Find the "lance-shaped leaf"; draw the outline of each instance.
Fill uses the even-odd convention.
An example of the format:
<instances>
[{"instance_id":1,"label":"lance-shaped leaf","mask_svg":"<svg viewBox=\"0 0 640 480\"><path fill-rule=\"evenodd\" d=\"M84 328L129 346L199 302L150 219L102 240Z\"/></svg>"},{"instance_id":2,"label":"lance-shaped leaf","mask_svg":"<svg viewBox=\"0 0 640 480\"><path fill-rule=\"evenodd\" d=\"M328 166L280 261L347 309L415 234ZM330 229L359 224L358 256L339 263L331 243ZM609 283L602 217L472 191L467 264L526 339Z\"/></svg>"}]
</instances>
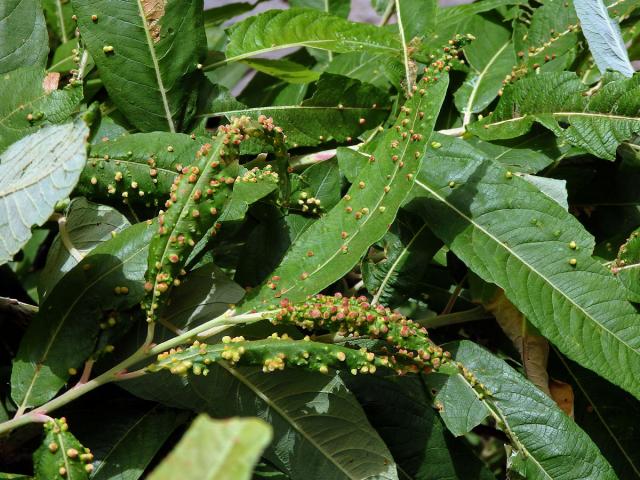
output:
<instances>
[{"instance_id":1,"label":"lance-shaped leaf","mask_svg":"<svg viewBox=\"0 0 640 480\"><path fill-rule=\"evenodd\" d=\"M591 256L594 245L593 237L566 210L527 181L516 176L460 140L449 138L443 148L431 150L417 181L415 208L427 221L434 232L480 277L503 288L507 297L540 332L568 356L640 398L640 382L634 372L640 369L640 317L631 304L626 301L626 291L604 267Z\"/></svg>"},{"instance_id":2,"label":"lance-shaped leaf","mask_svg":"<svg viewBox=\"0 0 640 480\"><path fill-rule=\"evenodd\" d=\"M48 50L48 39L44 15L39 0L5 0L0 5L0 25L2 25L2 40L0 44L0 74L14 70L18 68L32 65L41 67L45 66Z\"/></svg>"},{"instance_id":3,"label":"lance-shaped leaf","mask_svg":"<svg viewBox=\"0 0 640 480\"><path fill-rule=\"evenodd\" d=\"M613 470L592 441L568 416L557 407L554 401L534 386L506 363L471 341L463 341L453 345L447 345L457 361L461 362L492 394L479 399L501 429L505 432L517 454L512 464L519 465L517 473L528 479L571 480L580 478L597 480L618 479ZM470 395L477 395L466 378L462 374L445 380L465 383ZM450 402L456 402L458 398L449 397L442 400L444 410L451 406Z\"/></svg>"},{"instance_id":4,"label":"lance-shaped leaf","mask_svg":"<svg viewBox=\"0 0 640 480\"><path fill-rule=\"evenodd\" d=\"M483 111L497 96L506 75L510 73L513 66L516 62L516 57L511 39L513 32L498 21L475 15L464 29L476 37L475 41L464 48L465 57L471 69L464 83L456 92L454 97L456 106L463 116L463 121L465 125L469 123L473 114Z\"/></svg>"},{"instance_id":5,"label":"lance-shaped leaf","mask_svg":"<svg viewBox=\"0 0 640 480\"><path fill-rule=\"evenodd\" d=\"M246 115L256 119L261 115L273 118L275 124L281 127L286 134L287 144L292 147L301 146L313 146L332 141L343 143L349 138L355 138L362 133L384 122L389 113L389 101L386 92L357 80L326 73L321 76L314 95L300 104L237 109L207 113L201 116L225 116L229 118L235 116Z\"/></svg>"},{"instance_id":6,"label":"lance-shaped leaf","mask_svg":"<svg viewBox=\"0 0 640 480\"><path fill-rule=\"evenodd\" d=\"M206 44L202 13L202 1L167 0L163 1L139 0L127 0L120 2L95 2L91 0L73 0L72 3L82 37L99 70L100 76L113 102L134 126L143 131L161 130L173 132L180 130L188 124L193 109L191 96L202 76L197 70L197 64L202 61Z\"/></svg>"},{"instance_id":7,"label":"lance-shaped leaf","mask_svg":"<svg viewBox=\"0 0 640 480\"><path fill-rule=\"evenodd\" d=\"M41 225L52 215L56 203L69 195L76 184L86 160L85 145L88 129L84 123L80 120L73 123L57 126L48 126L11 145L0 157L0 264L10 261L14 255L31 238L31 226Z\"/></svg>"},{"instance_id":8,"label":"lance-shaped leaf","mask_svg":"<svg viewBox=\"0 0 640 480\"><path fill-rule=\"evenodd\" d=\"M84 196L93 201L121 208L125 205L144 217L152 216L161 207L168 198L171 185L184 166L190 164L203 144L203 138L193 139L189 135L158 132L129 135L105 142L100 142L91 146L86 166L83 171L75 193Z\"/></svg>"},{"instance_id":9,"label":"lance-shaped leaf","mask_svg":"<svg viewBox=\"0 0 640 480\"><path fill-rule=\"evenodd\" d=\"M13 364L11 379L13 400L23 409L40 405L52 398L71 376L93 352L101 330L100 323L107 316L115 321L125 321L112 313L135 306L144 297L143 281L149 242L156 227L143 222L125 229L113 239L98 246L75 267L65 275L47 297L25 333ZM108 322L104 328L112 326Z\"/></svg>"},{"instance_id":10,"label":"lance-shaped leaf","mask_svg":"<svg viewBox=\"0 0 640 480\"><path fill-rule=\"evenodd\" d=\"M290 0L291 7L311 8L332 14L338 16L346 18L349 14L351 7L351 0Z\"/></svg>"},{"instance_id":11,"label":"lance-shaped leaf","mask_svg":"<svg viewBox=\"0 0 640 480\"><path fill-rule=\"evenodd\" d=\"M310 226L290 249L268 283L251 296L246 308L254 308L264 301L272 302L274 298L282 297L297 301L324 288L348 272L359 260L371 244L380 239L393 221L400 206L411 188L447 89L448 76L444 75L436 82L429 85L428 93L414 95L403 107L400 116L392 129L388 130L368 159L368 165L359 171L360 175L340 202L325 216Z\"/></svg>"},{"instance_id":12,"label":"lance-shaped leaf","mask_svg":"<svg viewBox=\"0 0 640 480\"><path fill-rule=\"evenodd\" d=\"M0 151L5 150L9 145L44 125L67 122L70 116L82 100L82 89L78 86L70 86L60 90L45 89L45 71L39 67L27 67L15 70L0 76Z\"/></svg>"},{"instance_id":13,"label":"lance-shaped leaf","mask_svg":"<svg viewBox=\"0 0 640 480\"><path fill-rule=\"evenodd\" d=\"M603 74L608 68L620 73L630 78L635 72L630 62L618 23L610 17L607 7L603 0L574 0L574 4L584 36L587 40L591 52L598 68Z\"/></svg>"},{"instance_id":14,"label":"lance-shaped leaf","mask_svg":"<svg viewBox=\"0 0 640 480\"><path fill-rule=\"evenodd\" d=\"M397 480L396 467L391 454L376 432L370 425L359 404L339 377L293 369L266 374L260 368L231 366L225 363L213 364L207 376L189 374L183 377L161 372L123 383L124 387L144 398L156 400L169 405L224 417L233 415L246 416L258 416L272 424L274 439L264 456L281 470L287 472L292 480L307 480L311 471L316 478L331 480L374 478L384 480Z\"/></svg>"},{"instance_id":15,"label":"lance-shaped leaf","mask_svg":"<svg viewBox=\"0 0 640 480\"><path fill-rule=\"evenodd\" d=\"M274 128L270 120L261 117L258 122L242 116L230 125L219 127L219 132L210 144L205 144L197 154L191 165L185 166L170 188L170 197L165 204L166 210L158 216L158 229L151 242L149 249L145 288L147 292L143 304L148 316L148 321L154 321L157 310L166 304L170 291L175 286L179 286L181 281L179 277L185 274L183 269L195 245L209 232L214 236L220 226L218 219L223 208L231 195L232 185L236 180L238 169L238 159L241 142L252 137L263 137L272 144L275 151L280 153L285 146L280 128ZM278 176L269 169L265 169L260 175ZM244 177L255 175L255 172L248 172Z\"/></svg>"},{"instance_id":16,"label":"lance-shaped leaf","mask_svg":"<svg viewBox=\"0 0 640 480\"><path fill-rule=\"evenodd\" d=\"M226 63L286 48L297 47L309 47L338 52L349 52L366 48L369 52L392 53L400 56L402 47L397 35L369 24L351 22L342 18L312 9L293 8L285 11L274 10L250 17L232 26L229 30L229 42L226 49Z\"/></svg>"},{"instance_id":17,"label":"lance-shaped leaf","mask_svg":"<svg viewBox=\"0 0 640 480\"><path fill-rule=\"evenodd\" d=\"M265 422L259 419L247 418L243 419L235 418L224 420L214 420L203 414L197 417L175 448L149 476L149 480L172 480L176 478L187 480L249 480L255 464L272 437L271 427Z\"/></svg>"},{"instance_id":18,"label":"lance-shaped leaf","mask_svg":"<svg viewBox=\"0 0 640 480\"><path fill-rule=\"evenodd\" d=\"M102 243L109 240L118 232L131 225L129 221L120 213L109 207L89 202L81 197L72 200L65 214L64 221L58 220L60 233L56 236L49 249L45 266L40 275L38 288L39 298L43 299L58 281L93 249Z\"/></svg>"},{"instance_id":19,"label":"lance-shaped leaf","mask_svg":"<svg viewBox=\"0 0 640 480\"><path fill-rule=\"evenodd\" d=\"M93 456L88 448L85 448L71 432L65 418L49 420L44 426L45 434L42 444L33 455L34 467L36 478L41 479L67 478L71 480L88 480L90 474L93 470Z\"/></svg>"},{"instance_id":20,"label":"lance-shaped leaf","mask_svg":"<svg viewBox=\"0 0 640 480\"><path fill-rule=\"evenodd\" d=\"M72 18L72 7L70 2L61 0L42 0L42 5L47 23L57 38L61 43L65 43L74 38L73 33L76 25Z\"/></svg>"},{"instance_id":21,"label":"lance-shaped leaf","mask_svg":"<svg viewBox=\"0 0 640 480\"><path fill-rule=\"evenodd\" d=\"M614 160L617 147L640 130L640 76L624 79L612 74L605 77L602 86L594 92L588 92L589 87L581 82L576 74L569 72L541 74L521 80L507 87L494 113L480 121L470 124L468 128L472 133L485 140L491 140L513 138L527 133L535 121L540 123L568 142L602 158Z\"/></svg>"}]
</instances>

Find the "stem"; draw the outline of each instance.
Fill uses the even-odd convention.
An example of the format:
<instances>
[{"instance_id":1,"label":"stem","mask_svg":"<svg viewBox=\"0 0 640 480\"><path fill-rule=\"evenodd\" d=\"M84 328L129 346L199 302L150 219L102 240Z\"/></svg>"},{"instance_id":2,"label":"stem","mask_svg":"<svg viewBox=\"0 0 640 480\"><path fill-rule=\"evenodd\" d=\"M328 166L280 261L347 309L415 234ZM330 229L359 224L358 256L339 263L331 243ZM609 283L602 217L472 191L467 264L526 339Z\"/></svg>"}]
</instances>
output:
<instances>
[{"instance_id":1,"label":"stem","mask_svg":"<svg viewBox=\"0 0 640 480\"><path fill-rule=\"evenodd\" d=\"M63 406L102 385L115 381L124 380L141 376L145 371L144 369L129 373L125 372L128 368L137 363L150 358L169 349L188 342L193 339L200 333L208 331L215 327L219 327L218 331L243 323L252 323L267 318L270 312L259 312L234 316L232 311L228 311L221 315L180 335L152 347L148 340L133 354L106 372L93 379L78 385L43 405L27 413L18 415L11 420L0 424L0 436L18 427L31 423L41 421L42 416L54 410ZM153 334L153 328L151 323L149 329Z\"/></svg>"}]
</instances>

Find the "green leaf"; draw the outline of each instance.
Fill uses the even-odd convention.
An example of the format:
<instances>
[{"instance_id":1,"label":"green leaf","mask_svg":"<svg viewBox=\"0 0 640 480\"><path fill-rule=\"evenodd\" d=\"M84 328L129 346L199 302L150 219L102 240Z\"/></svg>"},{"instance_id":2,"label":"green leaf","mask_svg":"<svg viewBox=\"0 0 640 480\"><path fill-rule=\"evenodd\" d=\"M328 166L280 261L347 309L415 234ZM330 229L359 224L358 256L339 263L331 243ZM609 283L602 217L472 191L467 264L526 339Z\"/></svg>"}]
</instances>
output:
<instances>
[{"instance_id":1,"label":"green leaf","mask_svg":"<svg viewBox=\"0 0 640 480\"><path fill-rule=\"evenodd\" d=\"M90 202L83 198L74 198L67 209L64 221L58 220L61 233L57 235L49 249L45 266L41 273L38 291L40 299L44 299L58 281L93 249L130 225L129 221L121 214L109 207Z\"/></svg>"},{"instance_id":2,"label":"green leaf","mask_svg":"<svg viewBox=\"0 0 640 480\"><path fill-rule=\"evenodd\" d=\"M2 42L0 42L0 74L12 71L18 68L32 65L41 67L45 66L48 53L48 39L45 20L39 0L5 0L0 5L0 23L2 27Z\"/></svg>"},{"instance_id":3,"label":"green leaf","mask_svg":"<svg viewBox=\"0 0 640 480\"><path fill-rule=\"evenodd\" d=\"M152 217L158 209L162 207L169 196L170 187L178 174L178 164L182 167L190 164L203 144L204 139L192 139L189 135L158 132L127 135L104 142L99 142L91 146L86 166L83 171L75 193L84 196L93 201L123 209L125 205L144 218Z\"/></svg>"},{"instance_id":4,"label":"green leaf","mask_svg":"<svg viewBox=\"0 0 640 480\"><path fill-rule=\"evenodd\" d=\"M278 185L278 175L273 175L270 168L260 170L257 166L249 170L241 166L242 170L234 183L233 190L230 196L229 201L224 207L222 215L220 217L221 222L228 221L243 220L250 205L262 199L277 189Z\"/></svg>"},{"instance_id":5,"label":"green leaf","mask_svg":"<svg viewBox=\"0 0 640 480\"><path fill-rule=\"evenodd\" d=\"M67 121L82 99L82 87L67 87L62 90L46 91L43 86L45 75L44 69L37 67L25 67L0 76L0 152L6 149L10 144L35 131L42 125L62 123Z\"/></svg>"},{"instance_id":6,"label":"green leaf","mask_svg":"<svg viewBox=\"0 0 640 480\"><path fill-rule=\"evenodd\" d=\"M316 81L320 78L320 72L311 70L301 64L284 59L252 59L242 61L255 70L259 71L280 79L289 83L308 83Z\"/></svg>"},{"instance_id":7,"label":"green leaf","mask_svg":"<svg viewBox=\"0 0 640 480\"><path fill-rule=\"evenodd\" d=\"M261 368L245 367L232 367L223 363L213 366L207 377L191 375L183 379L163 372L126 382L123 386L144 398L155 399L169 405L224 417L232 415L257 416L269 422L273 428L274 438L265 455L275 466L288 473L293 480L308 480L311 471L314 478L326 480L360 479L364 478L397 479L394 462L383 442L369 424L360 406L340 378L292 369L265 375Z\"/></svg>"},{"instance_id":8,"label":"green leaf","mask_svg":"<svg viewBox=\"0 0 640 480\"><path fill-rule=\"evenodd\" d=\"M246 2L231 3L217 7L208 9L204 11L204 18L205 26L208 27L217 26L234 17L250 11L254 9L256 5L265 0L259 0L254 4Z\"/></svg>"},{"instance_id":9,"label":"green leaf","mask_svg":"<svg viewBox=\"0 0 640 480\"><path fill-rule=\"evenodd\" d=\"M402 47L398 37L390 32L371 25L351 22L339 17L314 10L293 8L285 11L274 10L250 17L232 26L229 30L229 42L226 49L226 62L231 62L286 48L297 47L310 47L340 53L367 49L371 52L389 53L399 55Z\"/></svg>"},{"instance_id":10,"label":"green leaf","mask_svg":"<svg viewBox=\"0 0 640 480\"><path fill-rule=\"evenodd\" d=\"M361 264L363 279L366 288L373 296L372 303L381 303L385 305L397 305L410 294L423 275L432 257L440 248L442 244L428 229L423 222L418 223L409 215L405 214L401 211L393 225L381 241L383 249L383 258L375 262L371 259Z\"/></svg>"},{"instance_id":11,"label":"green leaf","mask_svg":"<svg viewBox=\"0 0 640 480\"><path fill-rule=\"evenodd\" d=\"M368 166L360 171L360 177L355 181L341 202L326 215L307 229L290 249L272 276L281 278L275 284L275 290L266 285L250 296L245 308L255 308L264 301L270 302L281 296L295 302L324 288L348 272L372 244L384 235L413 184L414 176L419 169L424 152L448 85L448 75L429 86L429 95L416 94L407 102L394 127L387 131L369 158ZM413 137L408 135L408 130L412 131ZM330 236L325 232L332 232Z\"/></svg>"},{"instance_id":12,"label":"green leaf","mask_svg":"<svg viewBox=\"0 0 640 480\"><path fill-rule=\"evenodd\" d=\"M71 480L88 480L92 467L91 462L93 457L69 430L65 418L51 420L44 425L45 435L42 443L33 456L35 475L37 479L67 478Z\"/></svg>"},{"instance_id":13,"label":"green leaf","mask_svg":"<svg viewBox=\"0 0 640 480\"><path fill-rule=\"evenodd\" d=\"M404 70L403 63L393 56L386 54L372 54L367 51L352 52L336 55L324 71L330 73L356 79L373 85L379 88L387 89L390 84L398 88L398 90L404 75Z\"/></svg>"},{"instance_id":14,"label":"green leaf","mask_svg":"<svg viewBox=\"0 0 640 480\"><path fill-rule=\"evenodd\" d=\"M629 60L623 38L618 23L610 17L607 7L603 0L574 0L574 4L584 36L587 40L591 52L599 70L603 73L608 69L619 72L630 78L634 73L634 69Z\"/></svg>"},{"instance_id":15,"label":"green leaf","mask_svg":"<svg viewBox=\"0 0 640 480\"><path fill-rule=\"evenodd\" d=\"M302 8L311 8L345 18L349 15L351 7L351 0L289 0L291 7Z\"/></svg>"},{"instance_id":16,"label":"green leaf","mask_svg":"<svg viewBox=\"0 0 640 480\"><path fill-rule=\"evenodd\" d=\"M507 297L540 332L568 356L640 398L640 383L633 373L640 365L640 322L634 307L626 301L626 292L611 274L591 256L595 241L573 216L527 181L517 177L460 140L450 139L442 148L431 150L416 183L416 190L415 211L423 216L434 232L480 277L503 288Z\"/></svg>"},{"instance_id":17,"label":"green leaf","mask_svg":"<svg viewBox=\"0 0 640 480\"><path fill-rule=\"evenodd\" d=\"M640 229L634 231L620 248L615 262L611 266L611 270L619 281L629 290L629 300L636 302L640 302Z\"/></svg>"},{"instance_id":18,"label":"green leaf","mask_svg":"<svg viewBox=\"0 0 640 480\"><path fill-rule=\"evenodd\" d=\"M468 126L472 133L486 140L513 138L527 133L534 122L538 122L552 131L560 138L601 158L614 160L617 147L623 142L632 138L635 133L640 132L639 100L640 84L640 75L622 80L612 74L603 80L604 84L594 93L587 94L588 86L582 83L575 73L569 72L542 74L523 79L505 88L504 93L493 114Z\"/></svg>"},{"instance_id":19,"label":"green leaf","mask_svg":"<svg viewBox=\"0 0 640 480\"><path fill-rule=\"evenodd\" d=\"M262 420L248 418L244 419L234 418L223 420L213 420L204 414L196 418L179 443L163 462L150 474L149 480L172 480L179 478L186 480L250 480L254 464L258 461L262 451L270 442L272 435L270 426Z\"/></svg>"},{"instance_id":20,"label":"green leaf","mask_svg":"<svg viewBox=\"0 0 640 480\"><path fill-rule=\"evenodd\" d=\"M640 452L635 447L640 437L640 431L637 422L628 420L640 414L639 404L635 398L612 385L588 370L558 355L559 361L557 369L552 369L550 373L555 378L560 378L572 384L575 396L574 411L576 423L589 435L612 465L621 480L631 480L640 476Z\"/></svg>"},{"instance_id":21,"label":"green leaf","mask_svg":"<svg viewBox=\"0 0 640 480\"><path fill-rule=\"evenodd\" d=\"M462 122L466 125L470 122L472 114L480 112L487 108L496 97L503 86L502 81L516 63L516 57L511 39L513 33L501 23L494 19L486 18L482 16L473 16L464 30L473 34L477 39L464 48L464 55L471 69L466 78L464 83L456 92L454 96L456 106L464 118Z\"/></svg>"},{"instance_id":22,"label":"green leaf","mask_svg":"<svg viewBox=\"0 0 640 480\"><path fill-rule=\"evenodd\" d=\"M509 438L516 452L523 471L519 472L528 479L570 480L580 478L616 480L617 477L611 467L587 435L563 412L558 408L555 402L503 361L481 347L470 341L463 341L447 346L457 361L462 362L469 371L490 391L491 395L481 399L498 425ZM471 384L460 374L457 381L462 377L471 391ZM448 381L454 381L454 377L449 377ZM450 405L445 402L444 409ZM450 398L455 402L457 398Z\"/></svg>"},{"instance_id":23,"label":"green leaf","mask_svg":"<svg viewBox=\"0 0 640 480\"><path fill-rule=\"evenodd\" d=\"M99 321L114 311L127 309L139 303L144 294L143 279L149 243L156 226L144 222L127 228L111 240L103 243L91 251L81 262L62 278L47 297L27 329L13 364L11 380L13 400L23 409L40 405L52 398L71 376L69 368L78 369L94 350L101 330ZM127 287L127 293L122 293L122 287ZM121 293L116 293L117 286Z\"/></svg>"},{"instance_id":24,"label":"green leaf","mask_svg":"<svg viewBox=\"0 0 640 480\"><path fill-rule=\"evenodd\" d=\"M85 144L88 130L83 121L79 120L74 123L57 126L47 126L11 145L0 157L0 264L10 261L31 236L31 226L42 225L51 215L57 202L64 199L70 194L78 179L86 160Z\"/></svg>"},{"instance_id":25,"label":"green leaf","mask_svg":"<svg viewBox=\"0 0 640 480\"><path fill-rule=\"evenodd\" d=\"M94 468L91 476L91 480L136 480L140 478L157 453L173 432L185 421L188 414L154 404L138 407L129 397L125 405L113 404L113 399L109 398L110 406L106 402L104 406L109 408L109 428L95 433L87 437L92 439L92 451L95 457ZM95 421L91 423L94 429L99 428ZM82 438L80 428L76 433Z\"/></svg>"},{"instance_id":26,"label":"green leaf","mask_svg":"<svg viewBox=\"0 0 640 480\"><path fill-rule=\"evenodd\" d=\"M201 116L224 116L228 118L245 115L255 119L262 115L273 118L274 123L283 129L288 145L292 147L305 146L313 146L332 141L343 143L384 122L389 113L389 102L387 93L377 88L353 79L325 73L321 76L313 96L297 105L284 105L250 108L235 108L231 110L206 113Z\"/></svg>"},{"instance_id":27,"label":"green leaf","mask_svg":"<svg viewBox=\"0 0 640 480\"><path fill-rule=\"evenodd\" d=\"M166 210L159 215L157 233L153 236L149 249L145 288L147 292L143 304L149 321L154 321L157 311L165 305L173 287L180 284L183 269L193 248L206 234L215 235L220 226L218 219L223 208L227 204L232 190L231 185L236 181L240 143L245 139L260 137L267 143L271 144L276 152L280 153L284 144L282 134L264 119L256 122L245 117L236 120L230 125L221 128L210 144L205 144L199 152L191 165L185 167L171 188L170 198L165 205ZM260 174L278 176L267 168Z\"/></svg>"},{"instance_id":28,"label":"green leaf","mask_svg":"<svg viewBox=\"0 0 640 480\"><path fill-rule=\"evenodd\" d=\"M104 2L96 3L91 0L72 0L74 12L77 16L80 33L99 70L101 79L114 103L132 124L142 131L162 130L173 132L180 131L188 125L193 112L192 97L203 75L197 70L197 64L203 61L206 43L204 32L201 1L187 2L179 0L170 0L159 2L147 0L126 0L118 3Z\"/></svg>"},{"instance_id":29,"label":"green leaf","mask_svg":"<svg viewBox=\"0 0 640 480\"><path fill-rule=\"evenodd\" d=\"M356 376L348 380L349 387L357 397L372 423L390 449L397 463L401 477L419 480L454 480L461 479L494 480L494 476L490 471L474 454L462 439L455 440L433 410L420 382L407 377L395 379L391 381L377 377ZM433 375L429 375L424 378L429 379Z\"/></svg>"}]
</instances>

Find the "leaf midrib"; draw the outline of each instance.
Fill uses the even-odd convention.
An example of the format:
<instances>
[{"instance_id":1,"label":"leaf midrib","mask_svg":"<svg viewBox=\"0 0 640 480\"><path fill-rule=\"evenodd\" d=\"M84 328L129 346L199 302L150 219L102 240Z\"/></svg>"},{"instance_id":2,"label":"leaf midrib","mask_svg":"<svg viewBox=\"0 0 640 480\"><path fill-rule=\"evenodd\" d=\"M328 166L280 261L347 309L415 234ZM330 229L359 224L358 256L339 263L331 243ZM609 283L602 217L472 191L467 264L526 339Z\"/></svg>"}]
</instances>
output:
<instances>
[{"instance_id":1,"label":"leaf midrib","mask_svg":"<svg viewBox=\"0 0 640 480\"><path fill-rule=\"evenodd\" d=\"M199 114L196 118L205 118L223 116L228 116L237 114L256 113L261 113L267 111L275 111L294 110L298 111L303 110L317 110L340 111L347 111L351 110L355 111L364 110L372 110L372 107L368 106L363 106L359 107L353 106L345 106L341 107L335 106L318 106L296 105L285 105L283 106L254 107L243 109L231 110L219 112ZM378 107L374 110L386 111L391 109L388 107Z\"/></svg>"},{"instance_id":2,"label":"leaf midrib","mask_svg":"<svg viewBox=\"0 0 640 480\"><path fill-rule=\"evenodd\" d=\"M508 123L522 120L528 117L534 117L544 115L551 115L554 117L581 117L579 116L587 117L602 118L606 119L633 122L640 122L640 117L636 117L590 112L539 112L537 113L533 113L525 114L521 116L495 122L489 122L483 125L490 127L493 127Z\"/></svg>"},{"instance_id":3,"label":"leaf midrib","mask_svg":"<svg viewBox=\"0 0 640 480\"><path fill-rule=\"evenodd\" d=\"M145 12L141 0L136 0L138 7L143 29L145 33L147 46L153 63L154 72L157 80L166 119L171 133L175 133L176 131L169 105L163 80L155 50L154 43L149 30Z\"/></svg>"},{"instance_id":4,"label":"leaf midrib","mask_svg":"<svg viewBox=\"0 0 640 480\"><path fill-rule=\"evenodd\" d=\"M441 202L446 205L464 219L472 226L480 231L515 258L540 278L556 292L564 298L576 309L582 313L584 317L592 322L599 328L606 332L635 354L640 356L640 352L632 347L625 341L613 332L600 323L588 312L582 306L578 304L550 280L508 246L504 244L489 231L459 210L456 206L447 201L447 199L443 197L423 183L420 180L416 179L415 183Z\"/></svg>"}]
</instances>

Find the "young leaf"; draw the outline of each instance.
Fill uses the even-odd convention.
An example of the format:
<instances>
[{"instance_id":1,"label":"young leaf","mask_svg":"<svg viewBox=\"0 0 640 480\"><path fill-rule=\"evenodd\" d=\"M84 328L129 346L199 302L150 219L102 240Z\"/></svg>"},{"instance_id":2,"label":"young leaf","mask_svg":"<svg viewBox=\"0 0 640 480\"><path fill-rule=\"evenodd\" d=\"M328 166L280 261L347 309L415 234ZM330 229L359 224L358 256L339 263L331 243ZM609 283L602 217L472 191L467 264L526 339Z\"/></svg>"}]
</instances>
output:
<instances>
[{"instance_id":1,"label":"young leaf","mask_svg":"<svg viewBox=\"0 0 640 480\"><path fill-rule=\"evenodd\" d=\"M180 131L188 125L193 112L192 97L202 76L196 67L203 59L206 42L204 32L201 1L168 0L159 2L147 0L126 0L118 3L104 2L96 3L91 0L71 0L81 35L99 70L101 79L114 103L133 125L142 131L162 130L173 132Z\"/></svg>"},{"instance_id":2,"label":"young leaf","mask_svg":"<svg viewBox=\"0 0 640 480\"><path fill-rule=\"evenodd\" d=\"M31 226L42 225L54 211L55 204L70 194L78 179L86 160L85 145L88 129L81 119L73 123L57 126L47 126L11 145L4 153L0 154L0 224L0 264L10 261L31 236Z\"/></svg>"},{"instance_id":3,"label":"young leaf","mask_svg":"<svg viewBox=\"0 0 640 480\"><path fill-rule=\"evenodd\" d=\"M83 171L75 193L84 196L93 201L122 208L123 203L144 218L150 217L162 206L169 196L170 188L182 167L194 159L196 154L203 144L204 139L192 139L189 135L160 132L133 134L92 145L89 154L86 166Z\"/></svg>"},{"instance_id":4,"label":"young leaf","mask_svg":"<svg viewBox=\"0 0 640 480\"><path fill-rule=\"evenodd\" d=\"M235 108L231 110L206 113L200 116L223 116L230 117L244 115L256 119L261 115L273 118L275 124L281 127L286 134L287 144L292 147L313 146L332 141L343 143L384 122L389 113L389 102L387 93L373 86L345 77L325 73L320 78L314 95L300 104L292 105L281 105L251 108Z\"/></svg>"},{"instance_id":5,"label":"young leaf","mask_svg":"<svg viewBox=\"0 0 640 480\"><path fill-rule=\"evenodd\" d=\"M59 221L60 232L51 245L49 249L45 266L41 273L38 291L40 299L44 299L58 281L85 256L98 245L110 239L119 232L130 225L129 221L121 214L109 207L90 202L81 197L72 200L66 211L64 222Z\"/></svg>"},{"instance_id":6,"label":"young leaf","mask_svg":"<svg viewBox=\"0 0 640 480\"><path fill-rule=\"evenodd\" d=\"M428 92L417 93L406 103L394 127L386 132L384 136L370 156L369 161L340 203L325 216L309 227L287 253L280 265L273 273L273 281L250 296L245 308L257 308L262 302L281 297L294 301L302 300L309 294L319 291L349 271L371 244L380 239L393 221L399 208L413 184L414 176L418 169L448 85L448 75L443 75L439 80L428 86ZM333 232L330 236L325 232Z\"/></svg>"},{"instance_id":7,"label":"young leaf","mask_svg":"<svg viewBox=\"0 0 640 480\"><path fill-rule=\"evenodd\" d=\"M41 67L27 67L15 70L0 76L0 152L4 150L10 145L28 134L35 132L41 125L56 124L66 122L82 100L83 90L78 86L70 86L60 90L55 89L51 91L44 89L45 73Z\"/></svg>"},{"instance_id":8,"label":"young leaf","mask_svg":"<svg viewBox=\"0 0 640 480\"><path fill-rule=\"evenodd\" d=\"M523 79L505 88L504 94L493 114L468 126L472 133L486 140L513 138L527 133L534 122L539 122L562 139L595 155L610 160L614 160L617 147L623 142L632 138L635 133L640 132L640 105L638 92L640 92L640 76L622 80L612 75L603 79L603 85L594 93L587 94L589 88L572 72L542 74ZM564 124L570 125L564 128Z\"/></svg>"},{"instance_id":9,"label":"young leaf","mask_svg":"<svg viewBox=\"0 0 640 480\"><path fill-rule=\"evenodd\" d=\"M580 478L615 480L617 477L609 464L589 438L578 426L557 407L554 401L530 383L506 363L472 342L462 341L453 345L447 345L456 360L463 363L488 390L492 394L480 399L486 406L499 427L506 433L517 453L518 462L521 466L519 473L528 479L568 480ZM449 377L446 381L465 381L469 390L471 386L462 374L457 377ZM444 410L450 405L448 401L443 404ZM456 398L449 398L455 402Z\"/></svg>"},{"instance_id":10,"label":"young leaf","mask_svg":"<svg viewBox=\"0 0 640 480\"><path fill-rule=\"evenodd\" d=\"M250 17L232 26L229 30L229 42L226 49L226 62L232 62L262 54L296 46L316 48L336 52L350 52L354 50L366 49L371 52L389 53L399 55L402 47L397 36L387 31L368 24L354 23L338 17L314 10L293 8L288 10L274 10Z\"/></svg>"},{"instance_id":11,"label":"young leaf","mask_svg":"<svg viewBox=\"0 0 640 480\"><path fill-rule=\"evenodd\" d=\"M113 239L98 246L75 267L65 275L47 297L25 333L14 361L11 377L12 397L22 410L42 404L52 398L71 376L70 369L77 370L94 351L100 331L100 321L112 312L129 308L139 303L143 296L143 279L149 242L156 227L143 222L125 229Z\"/></svg>"},{"instance_id":12,"label":"young leaf","mask_svg":"<svg viewBox=\"0 0 640 480\"><path fill-rule=\"evenodd\" d=\"M33 456L35 474L37 479L67 478L71 480L88 480L90 474L93 470L93 454L79 442L71 432L65 418L57 419L52 419L44 425L45 436L41 445Z\"/></svg>"},{"instance_id":13,"label":"young leaf","mask_svg":"<svg viewBox=\"0 0 640 480\"><path fill-rule=\"evenodd\" d=\"M285 370L265 375L260 367L232 367L224 362L212 366L208 376L189 375L185 379L165 373L157 373L123 383L123 387L130 389L137 395L173 406L224 417L233 415L244 416L258 416L272 424L275 439L264 454L278 468L288 473L292 480L304 480L309 478L309 472L313 472L314 477L330 480L377 478L384 480L397 480L395 464L387 448L368 422L360 406L340 378L294 369Z\"/></svg>"},{"instance_id":14,"label":"young leaf","mask_svg":"<svg viewBox=\"0 0 640 480\"><path fill-rule=\"evenodd\" d=\"M6 73L21 67L36 66L44 68L48 52L48 39L44 15L39 0L5 0L0 5L0 21L3 31L0 46L0 74Z\"/></svg>"},{"instance_id":15,"label":"young leaf","mask_svg":"<svg viewBox=\"0 0 640 480\"><path fill-rule=\"evenodd\" d=\"M582 30L598 68L603 74L608 68L621 73L628 78L634 74L634 69L629 60L626 49L625 43L622 37L618 23L609 16L608 10L603 0L574 0L574 5Z\"/></svg>"},{"instance_id":16,"label":"young leaf","mask_svg":"<svg viewBox=\"0 0 640 480\"><path fill-rule=\"evenodd\" d=\"M289 83L301 83L303 84L313 82L318 80L320 76L319 72L309 69L303 65L286 59L252 59L242 61L255 70L267 74L285 81Z\"/></svg>"},{"instance_id":17,"label":"young leaf","mask_svg":"<svg viewBox=\"0 0 640 480\"><path fill-rule=\"evenodd\" d=\"M241 419L213 420L203 413L196 418L179 443L169 455L149 476L149 480L172 480L179 478L186 480L249 480L254 466L264 449L270 442L272 435L270 426L262 420L249 418Z\"/></svg>"},{"instance_id":18,"label":"young leaf","mask_svg":"<svg viewBox=\"0 0 640 480\"><path fill-rule=\"evenodd\" d=\"M507 297L541 333L567 355L640 398L640 382L632 372L640 367L640 322L634 307L626 301L626 292L610 273L591 257L594 240L573 216L527 181L519 178L459 140L449 138L443 148L431 150L416 183L416 195L421 196L412 207L423 216L434 232L480 277L503 288Z\"/></svg>"}]
</instances>

